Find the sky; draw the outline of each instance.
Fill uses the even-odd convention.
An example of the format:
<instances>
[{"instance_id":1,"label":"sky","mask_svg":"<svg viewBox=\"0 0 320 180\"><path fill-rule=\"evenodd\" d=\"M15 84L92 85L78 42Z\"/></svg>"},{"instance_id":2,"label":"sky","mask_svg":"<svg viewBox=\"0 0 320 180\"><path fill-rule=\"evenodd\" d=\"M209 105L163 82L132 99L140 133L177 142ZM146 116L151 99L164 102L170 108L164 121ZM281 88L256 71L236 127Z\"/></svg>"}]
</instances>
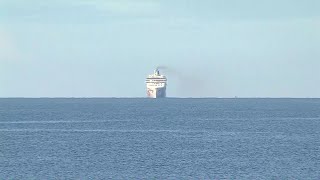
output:
<instances>
[{"instance_id":1,"label":"sky","mask_svg":"<svg viewBox=\"0 0 320 180\"><path fill-rule=\"evenodd\" d=\"M167 95L173 97L320 97L320 0L314 0L185 0L27 0L0 0L0 97L146 97L145 78L158 66L167 66L163 71L168 79Z\"/></svg>"}]
</instances>

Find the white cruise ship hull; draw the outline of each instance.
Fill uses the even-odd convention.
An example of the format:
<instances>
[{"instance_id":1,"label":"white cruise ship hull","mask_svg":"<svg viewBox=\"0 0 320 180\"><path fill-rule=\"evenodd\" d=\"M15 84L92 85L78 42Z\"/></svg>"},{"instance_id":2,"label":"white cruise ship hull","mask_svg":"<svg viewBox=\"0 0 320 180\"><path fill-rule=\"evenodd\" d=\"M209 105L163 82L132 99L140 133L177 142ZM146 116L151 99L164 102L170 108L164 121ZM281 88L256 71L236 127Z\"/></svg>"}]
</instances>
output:
<instances>
[{"instance_id":1,"label":"white cruise ship hull","mask_svg":"<svg viewBox=\"0 0 320 180\"><path fill-rule=\"evenodd\" d=\"M166 96L166 92L167 80L166 76L165 76L161 74L160 73L158 69L156 69L155 71L154 69L154 74L148 75L146 79L147 93L147 97L152 98L165 98Z\"/></svg>"},{"instance_id":2,"label":"white cruise ship hull","mask_svg":"<svg viewBox=\"0 0 320 180\"><path fill-rule=\"evenodd\" d=\"M162 88L148 88L147 91L147 96L150 98L165 98L166 96L166 88L164 87L160 87Z\"/></svg>"}]
</instances>

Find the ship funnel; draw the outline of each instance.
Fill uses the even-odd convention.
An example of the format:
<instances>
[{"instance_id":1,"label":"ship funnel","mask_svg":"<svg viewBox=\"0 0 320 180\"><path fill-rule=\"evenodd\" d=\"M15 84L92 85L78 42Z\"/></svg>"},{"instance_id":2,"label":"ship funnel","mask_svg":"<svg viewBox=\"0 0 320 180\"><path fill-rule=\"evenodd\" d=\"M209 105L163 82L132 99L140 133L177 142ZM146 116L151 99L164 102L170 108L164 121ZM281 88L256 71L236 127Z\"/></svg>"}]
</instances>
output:
<instances>
[{"instance_id":1,"label":"ship funnel","mask_svg":"<svg viewBox=\"0 0 320 180\"><path fill-rule=\"evenodd\" d=\"M158 68L154 70L154 74L158 76L160 75L160 73L158 69Z\"/></svg>"}]
</instances>

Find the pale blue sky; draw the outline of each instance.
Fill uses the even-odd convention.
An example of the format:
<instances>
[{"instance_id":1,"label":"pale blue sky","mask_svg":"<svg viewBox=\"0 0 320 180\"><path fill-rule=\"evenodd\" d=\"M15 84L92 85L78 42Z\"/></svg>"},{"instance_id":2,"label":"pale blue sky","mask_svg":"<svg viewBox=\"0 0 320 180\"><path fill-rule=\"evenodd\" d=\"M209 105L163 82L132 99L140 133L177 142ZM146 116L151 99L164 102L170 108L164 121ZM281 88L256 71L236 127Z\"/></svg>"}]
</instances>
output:
<instances>
[{"instance_id":1,"label":"pale blue sky","mask_svg":"<svg viewBox=\"0 0 320 180\"><path fill-rule=\"evenodd\" d=\"M145 97L145 78L158 64L170 67L176 73L168 72L168 96L223 97L320 97L320 0L314 0L168 0L41 0L0 0L0 97Z\"/></svg>"}]
</instances>

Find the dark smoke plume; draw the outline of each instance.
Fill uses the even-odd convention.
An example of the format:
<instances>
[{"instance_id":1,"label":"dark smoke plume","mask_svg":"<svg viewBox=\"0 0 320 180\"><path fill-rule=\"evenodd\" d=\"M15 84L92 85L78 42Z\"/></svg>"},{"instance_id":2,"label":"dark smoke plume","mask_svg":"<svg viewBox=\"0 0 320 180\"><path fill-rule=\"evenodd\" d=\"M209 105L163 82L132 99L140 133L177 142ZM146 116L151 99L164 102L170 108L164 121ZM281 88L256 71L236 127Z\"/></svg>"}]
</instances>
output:
<instances>
[{"instance_id":1,"label":"dark smoke plume","mask_svg":"<svg viewBox=\"0 0 320 180\"><path fill-rule=\"evenodd\" d=\"M203 97L207 96L212 93L211 83L206 74L204 74L200 71L185 71L187 70L182 71L168 66L158 66L157 68L167 75L171 79L168 79L170 87L171 85L177 87L177 94L174 96L183 97Z\"/></svg>"},{"instance_id":2,"label":"dark smoke plume","mask_svg":"<svg viewBox=\"0 0 320 180\"><path fill-rule=\"evenodd\" d=\"M171 69L169 67L165 66L157 66L157 69L162 70L166 70Z\"/></svg>"}]
</instances>

